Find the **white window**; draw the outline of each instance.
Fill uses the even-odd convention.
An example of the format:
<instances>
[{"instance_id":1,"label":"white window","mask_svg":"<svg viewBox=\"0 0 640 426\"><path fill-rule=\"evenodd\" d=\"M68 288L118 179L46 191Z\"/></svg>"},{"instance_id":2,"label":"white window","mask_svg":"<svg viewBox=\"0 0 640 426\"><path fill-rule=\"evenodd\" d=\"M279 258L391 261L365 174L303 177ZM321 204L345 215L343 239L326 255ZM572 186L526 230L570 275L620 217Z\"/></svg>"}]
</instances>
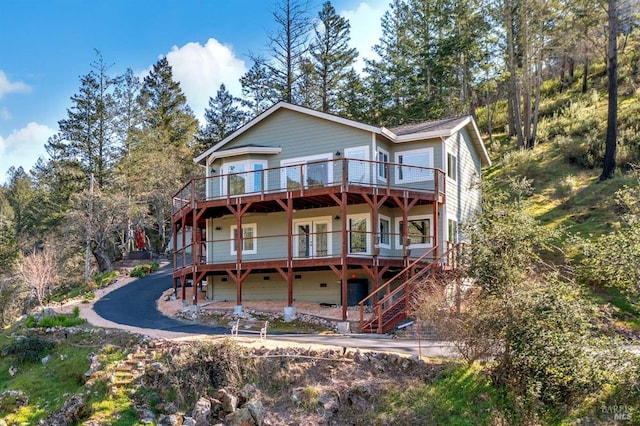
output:
<instances>
[{"instance_id":1,"label":"white window","mask_svg":"<svg viewBox=\"0 0 640 426\"><path fill-rule=\"evenodd\" d=\"M448 219L448 242L452 243L456 243L459 242L458 237L458 223L454 220Z\"/></svg>"},{"instance_id":2,"label":"white window","mask_svg":"<svg viewBox=\"0 0 640 426\"><path fill-rule=\"evenodd\" d=\"M381 179L386 181L388 177L388 165L383 163L389 163L389 153L385 150L381 148L378 148L376 159L378 162L377 166L378 170L378 177Z\"/></svg>"},{"instance_id":3,"label":"white window","mask_svg":"<svg viewBox=\"0 0 640 426\"><path fill-rule=\"evenodd\" d=\"M447 176L451 179L455 181L457 178L457 157L451 153L447 153Z\"/></svg>"},{"instance_id":4,"label":"white window","mask_svg":"<svg viewBox=\"0 0 640 426\"><path fill-rule=\"evenodd\" d=\"M364 183L369 183L370 179L369 178L370 174L369 170L371 165L369 161L369 146L363 146L361 147L345 148L344 155L348 162L348 178L349 182Z\"/></svg>"},{"instance_id":5,"label":"white window","mask_svg":"<svg viewBox=\"0 0 640 426\"><path fill-rule=\"evenodd\" d=\"M390 249L391 233L391 220L388 216L379 215L378 217L379 227L378 231L379 233L378 238L379 242L379 246L385 248Z\"/></svg>"},{"instance_id":6,"label":"white window","mask_svg":"<svg viewBox=\"0 0 640 426\"><path fill-rule=\"evenodd\" d=\"M241 243L242 249L242 254L257 254L257 223L252 223L250 224L243 224L242 227ZM237 245L237 226L232 224L230 233L231 245L231 255L236 255Z\"/></svg>"},{"instance_id":7,"label":"white window","mask_svg":"<svg viewBox=\"0 0 640 426\"><path fill-rule=\"evenodd\" d=\"M298 219L293 221L293 241L294 257L300 258L321 257L332 255L331 223L332 217L317 217L315 218Z\"/></svg>"},{"instance_id":8,"label":"white window","mask_svg":"<svg viewBox=\"0 0 640 426\"><path fill-rule=\"evenodd\" d=\"M242 195L248 193L260 192L264 190L263 183L264 182L263 171L267 165L267 160L244 160L246 161L232 162L225 163L222 167L223 176L221 180L222 188L222 194L235 195Z\"/></svg>"},{"instance_id":9,"label":"white window","mask_svg":"<svg viewBox=\"0 0 640 426\"><path fill-rule=\"evenodd\" d=\"M370 224L370 215L366 214L362 214L360 215L352 215L348 216L348 222L349 240L348 242L349 254L367 254L370 252L369 247L370 235L371 231Z\"/></svg>"},{"instance_id":10,"label":"white window","mask_svg":"<svg viewBox=\"0 0 640 426\"><path fill-rule=\"evenodd\" d=\"M395 162L400 164L395 167L395 176L396 182L401 183L415 182L433 180L433 155L433 148L426 148L399 152L395 154Z\"/></svg>"},{"instance_id":11,"label":"white window","mask_svg":"<svg viewBox=\"0 0 640 426\"><path fill-rule=\"evenodd\" d=\"M424 248L432 246L432 216L411 216L407 218L408 225L406 231L406 237L408 241L409 248ZM398 226L397 230L398 234L398 247L403 247L403 242L402 240L405 235L404 228L404 224L401 217L396 220Z\"/></svg>"},{"instance_id":12,"label":"white window","mask_svg":"<svg viewBox=\"0 0 640 426\"><path fill-rule=\"evenodd\" d=\"M330 160L333 158L331 153L305 157L281 160L282 172L282 187L288 190L293 190L300 189L304 184L304 187L320 187L329 184L333 181L333 164Z\"/></svg>"}]
</instances>

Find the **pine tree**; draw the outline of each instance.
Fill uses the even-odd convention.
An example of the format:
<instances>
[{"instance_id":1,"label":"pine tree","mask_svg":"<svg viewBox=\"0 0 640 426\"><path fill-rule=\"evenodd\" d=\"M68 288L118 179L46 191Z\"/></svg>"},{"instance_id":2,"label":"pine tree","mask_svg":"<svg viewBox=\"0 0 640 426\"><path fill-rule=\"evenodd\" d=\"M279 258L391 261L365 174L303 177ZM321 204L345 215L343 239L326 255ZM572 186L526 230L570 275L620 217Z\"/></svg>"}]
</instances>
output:
<instances>
[{"instance_id":1,"label":"pine tree","mask_svg":"<svg viewBox=\"0 0 640 426\"><path fill-rule=\"evenodd\" d=\"M59 121L60 140L66 145L65 154L68 158L74 158L78 160L85 172L87 178L92 172L101 186L105 184L115 162L117 151L115 147L113 120L115 112L113 98L110 91L116 80L107 75L108 67L99 51L95 51L98 57L91 65L95 69L80 78L80 87L79 92L71 97L73 105L67 111L68 118Z\"/></svg>"},{"instance_id":2,"label":"pine tree","mask_svg":"<svg viewBox=\"0 0 640 426\"><path fill-rule=\"evenodd\" d=\"M224 84L221 84L218 90L215 98L209 97L209 106L205 110L205 126L198 132L198 138L201 144L201 149L206 149L213 143L221 140L238 128L246 121L247 115L239 106L241 100L228 92Z\"/></svg>"},{"instance_id":3,"label":"pine tree","mask_svg":"<svg viewBox=\"0 0 640 426\"><path fill-rule=\"evenodd\" d=\"M269 69L265 64L265 59L257 56L252 56L253 65L240 79L243 98L242 105L250 109L252 115L256 116L263 112L278 100L277 92L273 88L270 81L270 76Z\"/></svg>"},{"instance_id":4,"label":"pine tree","mask_svg":"<svg viewBox=\"0 0 640 426\"><path fill-rule=\"evenodd\" d=\"M338 15L329 0L323 4L322 10L318 14L318 23L314 29L315 37L310 48L310 52L315 73L319 79L321 106L323 112L333 112L336 108L337 97L347 79L348 74L358 55L357 49L349 47L350 35L350 25L348 20Z\"/></svg>"},{"instance_id":5,"label":"pine tree","mask_svg":"<svg viewBox=\"0 0 640 426\"><path fill-rule=\"evenodd\" d=\"M280 0L277 4L273 14L277 27L277 31L269 35L269 46L273 57L266 64L270 73L271 87L277 92L280 99L290 103L298 102L298 94L295 90L295 85L301 76L300 67L300 62L308 50L307 42L310 22L306 11L308 7L306 3L302 3L297 0Z\"/></svg>"},{"instance_id":6,"label":"pine tree","mask_svg":"<svg viewBox=\"0 0 640 426\"><path fill-rule=\"evenodd\" d=\"M193 137L197 128L197 121L191 109L187 104L186 97L182 91L179 82L173 80L172 68L165 56L155 63L148 76L144 77L144 82L137 99L142 111L142 128L148 140L153 140L163 146L170 145L178 147L189 146L193 141Z\"/></svg>"},{"instance_id":7,"label":"pine tree","mask_svg":"<svg viewBox=\"0 0 640 426\"><path fill-rule=\"evenodd\" d=\"M166 58L161 58L153 67L149 75L145 77L137 100L141 108L142 120L141 143L131 151L131 166L138 177L135 181L135 192L148 205L153 231L148 233L153 239L155 247L158 251L165 250L168 239L168 225L170 220L172 195L196 170L192 159L198 152L198 145L195 141L197 122L178 83L173 80L172 69Z\"/></svg>"}]
</instances>

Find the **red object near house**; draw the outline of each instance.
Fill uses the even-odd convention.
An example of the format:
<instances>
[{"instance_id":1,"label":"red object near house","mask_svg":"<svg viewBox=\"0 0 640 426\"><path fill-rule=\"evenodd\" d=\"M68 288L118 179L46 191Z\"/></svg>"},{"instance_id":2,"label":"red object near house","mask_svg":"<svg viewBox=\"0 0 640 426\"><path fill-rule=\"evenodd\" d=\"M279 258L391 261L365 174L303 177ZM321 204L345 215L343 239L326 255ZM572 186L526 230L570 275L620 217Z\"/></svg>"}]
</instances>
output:
<instances>
[{"instance_id":1,"label":"red object near house","mask_svg":"<svg viewBox=\"0 0 640 426\"><path fill-rule=\"evenodd\" d=\"M136 242L136 246L138 250L143 250L144 248L144 234L141 228L137 230Z\"/></svg>"}]
</instances>

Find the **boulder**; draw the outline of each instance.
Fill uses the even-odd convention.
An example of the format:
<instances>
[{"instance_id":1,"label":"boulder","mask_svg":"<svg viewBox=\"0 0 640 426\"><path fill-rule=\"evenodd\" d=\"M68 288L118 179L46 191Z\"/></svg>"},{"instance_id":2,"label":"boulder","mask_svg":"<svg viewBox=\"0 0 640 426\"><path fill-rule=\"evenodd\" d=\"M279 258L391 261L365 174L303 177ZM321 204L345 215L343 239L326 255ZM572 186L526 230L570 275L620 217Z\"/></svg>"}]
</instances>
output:
<instances>
[{"instance_id":1,"label":"boulder","mask_svg":"<svg viewBox=\"0 0 640 426\"><path fill-rule=\"evenodd\" d=\"M180 425L179 418L176 414L172 414L170 415L161 415L158 420L158 425L165 426L178 426Z\"/></svg>"},{"instance_id":2,"label":"boulder","mask_svg":"<svg viewBox=\"0 0 640 426\"><path fill-rule=\"evenodd\" d=\"M195 422L196 426L207 426L210 424L211 412L211 401L207 398L201 396L196 403L193 410L191 415Z\"/></svg>"},{"instance_id":3,"label":"boulder","mask_svg":"<svg viewBox=\"0 0 640 426\"><path fill-rule=\"evenodd\" d=\"M231 413L237 409L238 405L238 397L230 393L224 388L219 390L216 394L215 398L219 400L222 404L222 410L226 413Z\"/></svg>"},{"instance_id":4,"label":"boulder","mask_svg":"<svg viewBox=\"0 0 640 426\"><path fill-rule=\"evenodd\" d=\"M235 412L230 413L225 417L225 421L227 425L232 426L254 426L258 425L249 409L247 407L243 407L234 411Z\"/></svg>"}]
</instances>

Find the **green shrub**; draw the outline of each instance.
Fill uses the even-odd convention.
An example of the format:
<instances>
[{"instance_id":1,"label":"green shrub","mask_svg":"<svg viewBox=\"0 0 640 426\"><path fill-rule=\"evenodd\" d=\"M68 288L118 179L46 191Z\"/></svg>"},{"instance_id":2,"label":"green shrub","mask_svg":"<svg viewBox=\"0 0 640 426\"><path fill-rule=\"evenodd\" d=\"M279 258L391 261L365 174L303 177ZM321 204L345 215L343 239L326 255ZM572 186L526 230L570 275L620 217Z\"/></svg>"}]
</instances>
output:
<instances>
[{"instance_id":1,"label":"green shrub","mask_svg":"<svg viewBox=\"0 0 640 426\"><path fill-rule=\"evenodd\" d=\"M107 271L97 274L93 277L93 281L95 284L95 288L101 288L106 286L110 284L116 280L119 275L119 271L114 270L112 271Z\"/></svg>"},{"instance_id":2,"label":"green shrub","mask_svg":"<svg viewBox=\"0 0 640 426\"><path fill-rule=\"evenodd\" d=\"M47 316L38 320L30 314L25 321L25 327L30 328L41 328L64 327L70 327L85 323L85 319L79 317L79 308L75 306L71 315L60 314L53 316Z\"/></svg>"},{"instance_id":3,"label":"green shrub","mask_svg":"<svg viewBox=\"0 0 640 426\"><path fill-rule=\"evenodd\" d=\"M6 351L7 355L15 355L17 363L33 362L37 362L49 351L55 346L53 342L38 336L26 336L16 340L7 346Z\"/></svg>"},{"instance_id":4,"label":"green shrub","mask_svg":"<svg viewBox=\"0 0 640 426\"><path fill-rule=\"evenodd\" d=\"M37 322L34 316L33 315L29 315L25 321L25 327L29 328L33 328L37 326Z\"/></svg>"},{"instance_id":5,"label":"green shrub","mask_svg":"<svg viewBox=\"0 0 640 426\"><path fill-rule=\"evenodd\" d=\"M130 274L131 277L142 277L150 273L155 271L159 268L159 264L156 262L149 262L149 263L138 265L134 267Z\"/></svg>"},{"instance_id":6,"label":"green shrub","mask_svg":"<svg viewBox=\"0 0 640 426\"><path fill-rule=\"evenodd\" d=\"M58 314L60 315L44 317L38 322L37 327L43 328L62 327L70 327L85 323L87 321L82 318L68 316L63 314Z\"/></svg>"}]
</instances>

